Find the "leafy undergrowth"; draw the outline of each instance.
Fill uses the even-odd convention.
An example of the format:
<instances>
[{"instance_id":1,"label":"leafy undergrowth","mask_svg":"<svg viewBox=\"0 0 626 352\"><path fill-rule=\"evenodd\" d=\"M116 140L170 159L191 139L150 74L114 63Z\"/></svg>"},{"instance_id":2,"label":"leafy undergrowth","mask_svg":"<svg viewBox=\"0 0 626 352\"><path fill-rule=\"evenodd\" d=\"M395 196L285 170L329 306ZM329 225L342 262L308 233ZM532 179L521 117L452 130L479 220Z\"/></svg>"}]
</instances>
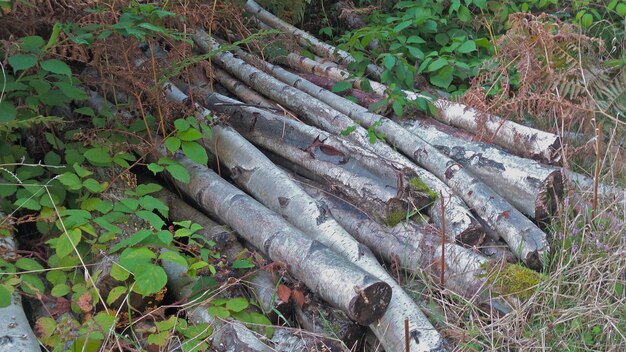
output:
<instances>
[{"instance_id":1,"label":"leafy undergrowth","mask_svg":"<svg viewBox=\"0 0 626 352\"><path fill-rule=\"evenodd\" d=\"M97 6L83 13L77 10L93 6L77 0L73 7L60 15L29 7L13 9L27 14L18 22L2 3L0 58L3 84L0 99L0 204L2 234L18 237L20 251L0 259L0 307L10 304L13 292L26 296L37 335L49 350L158 350L177 340L184 350L206 350L212 327L207 324L188 325L183 312L204 302L215 316L239 319L269 336L268 321L257 313L256 304L243 287L246 275L265 263L246 252L235 258L224 258L215 243L202 236L197 223L167 221L169 208L153 195L163 186L152 181L137 180L136 173L146 176L166 172L184 183L190 176L178 163L168 157L149 164L135 154L134 146L153 146L157 135L165 139L164 146L171 153L179 151L195 161L206 164L209 157L197 141L210 133L211 121L198 125L187 107L163 102L158 93L162 77L206 73L205 57L192 55L185 29L199 24L218 30L233 27L248 35L236 7L229 3L205 3L117 4L113 7ZM595 202L593 192L572 189L549 229L555 246L549 267L521 305L503 318L482 310L426 277L419 278L426 287L419 291L433 320L455 349L480 349L626 350L626 242L626 203L604 197ZM454 0L400 2L372 14L369 27L335 36L360 59L353 69L356 74L373 58L385 68L382 80L391 86L390 102L399 115L407 105L400 88L413 89L418 76L424 74L433 94L491 88L492 94L484 94L482 102L508 98L511 114L520 112L522 101L506 95L520 90L519 63L498 39L510 26L508 14L518 11L551 11L564 22L550 21L538 36L548 41L555 25L577 24L583 30L569 39L592 38L613 44L624 38L625 1L598 2L578 1L561 12L558 1L528 1L510 2ZM530 116L510 116L536 125L569 130L594 139L597 122L603 122L601 154L585 143L566 153L570 165L593 171L598 159L606 183L623 181L623 116L619 99L624 95L615 79L624 73L623 46L602 50L565 46L576 57L552 67L535 47L524 52L544 72L583 62L605 63L588 67L601 70L593 90L577 89L574 98L548 106L550 114L543 121L529 120ZM181 266L196 283L186 301L176 301L166 289L167 276L161 265L165 260ZM105 110L96 111L85 104L91 88L104 91L136 115L129 116ZM146 57L137 47L144 41L166 42L173 64L147 60L140 70L130 64ZM554 89L539 76L526 91L531 99L539 87ZM486 62L495 65L489 73L508 73L491 80L479 75ZM117 92L131 92L137 103L131 107ZM573 110L578 120L562 121ZM538 17L518 17L539 25ZM375 39L380 45L373 50L366 47ZM217 298L217 292L228 292L228 298ZM567 71L577 83L581 76ZM329 34L336 29L324 28L321 33ZM93 71L99 72L103 80L94 78ZM506 90L501 77L507 77Z\"/></svg>"}]
</instances>

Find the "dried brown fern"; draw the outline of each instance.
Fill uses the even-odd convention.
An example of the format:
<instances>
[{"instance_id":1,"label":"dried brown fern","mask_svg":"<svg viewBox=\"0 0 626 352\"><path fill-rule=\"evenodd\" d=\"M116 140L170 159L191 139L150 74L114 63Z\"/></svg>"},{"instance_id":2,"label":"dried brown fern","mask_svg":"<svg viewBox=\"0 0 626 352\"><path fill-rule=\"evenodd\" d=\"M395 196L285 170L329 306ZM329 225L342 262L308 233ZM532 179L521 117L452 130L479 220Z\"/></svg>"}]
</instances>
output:
<instances>
[{"instance_id":1,"label":"dried brown fern","mask_svg":"<svg viewBox=\"0 0 626 352\"><path fill-rule=\"evenodd\" d=\"M626 101L626 90L625 67L608 67L607 62L608 53L602 40L585 36L577 26L564 23L546 14L536 15L518 13L510 16L509 21L511 28L496 44L499 49L498 55L486 63L474 81L465 98L466 103L486 112L520 120L528 118L534 119L537 125L542 126L552 125L555 117L560 121L590 128L592 118L600 116L625 123Z\"/></svg>"}]
</instances>

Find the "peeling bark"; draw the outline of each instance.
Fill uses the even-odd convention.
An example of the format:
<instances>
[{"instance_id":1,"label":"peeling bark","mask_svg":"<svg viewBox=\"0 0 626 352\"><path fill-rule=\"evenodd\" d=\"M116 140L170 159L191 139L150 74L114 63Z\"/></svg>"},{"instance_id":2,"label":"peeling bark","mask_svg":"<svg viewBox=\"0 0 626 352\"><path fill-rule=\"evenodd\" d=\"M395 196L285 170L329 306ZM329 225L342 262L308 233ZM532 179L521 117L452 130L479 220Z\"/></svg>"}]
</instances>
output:
<instances>
[{"instance_id":1,"label":"peeling bark","mask_svg":"<svg viewBox=\"0 0 626 352\"><path fill-rule=\"evenodd\" d=\"M522 212L540 222L545 222L555 213L557 206L561 201L564 189L561 173L557 168L543 165L533 160L517 157L485 143L467 141L454 137L439 130L428 119L417 118L413 120L405 120L401 123L404 128L435 147L441 152L460 163L489 186Z\"/></svg>"},{"instance_id":2,"label":"peeling bark","mask_svg":"<svg viewBox=\"0 0 626 352\"><path fill-rule=\"evenodd\" d=\"M379 155L384 158L410 168L428 187L437 192L442 191L448 203L445 209L446 228L454 238L460 238L464 243L476 244L482 237L481 227L460 198L454 195L452 190L436 177L413 163L384 143L369 143L368 131L354 123L350 118L303 92L287 85L251 66L247 65L229 53L218 53L214 60L224 67L231 73L254 89L263 93L291 109L301 117L318 127L337 135L349 128L354 128L353 132L346 137L354 143ZM200 49L205 51L209 50L210 41L206 32L198 30L194 38ZM431 218L440 227L443 216L437 207L432 207ZM273 65L266 63L267 68L293 76L299 82L304 80Z\"/></svg>"},{"instance_id":3,"label":"peeling bark","mask_svg":"<svg viewBox=\"0 0 626 352\"><path fill-rule=\"evenodd\" d=\"M462 165L447 157L432 146L392 121L380 115L373 114L362 107L308 82L295 75L274 66L272 73L285 82L307 93L303 96L291 91L289 86L283 86L263 76L260 71L256 71L240 66L231 73L240 72L239 78L243 80L250 75L248 84L259 84L263 81L280 88L280 93L285 96L289 93L293 110L299 105L313 111L296 111L320 120L326 129L341 126L350 127L352 119L365 127L374 129L415 161L447 184L508 243L513 252L530 267L538 269L542 268L545 255L549 248L545 233L499 195L469 172ZM227 53L216 54L216 61L223 66L229 66L237 64L232 56ZM313 105L308 94L321 100L324 104ZM344 114L333 113L333 108ZM229 58L230 62L226 63L224 58Z\"/></svg>"},{"instance_id":4,"label":"peeling bark","mask_svg":"<svg viewBox=\"0 0 626 352\"><path fill-rule=\"evenodd\" d=\"M295 27L283 21L262 8L254 0L248 0L245 5L245 9L261 21L274 28L282 30L295 36L303 47L311 47L312 51L318 55L324 57L328 57L341 64L346 66L356 61L348 52L338 49L319 40L310 34ZM367 72L374 78L379 80L383 72L379 67L370 63L367 67Z\"/></svg>"},{"instance_id":5,"label":"peeling bark","mask_svg":"<svg viewBox=\"0 0 626 352\"><path fill-rule=\"evenodd\" d=\"M11 302L8 306L0 308L0 351L4 352L33 351L40 351L39 343L32 330L23 309L21 294L15 292L12 296ZM4 237L5 234L0 235L0 252L4 260L10 261L15 260L15 252L17 248L13 238L11 229L6 229L9 236ZM0 212L0 219L6 220L5 215ZM4 221L2 225L5 226Z\"/></svg>"},{"instance_id":6,"label":"peeling bark","mask_svg":"<svg viewBox=\"0 0 626 352\"><path fill-rule=\"evenodd\" d=\"M403 218L405 213L427 208L432 202L432 198L423 191L414 189L411 183L411 171L394 168L382 158L374 158L378 170L370 170L353 159L352 154L344 148L336 148L326 141L333 136L326 136L320 131L293 120L288 120L259 109L237 106L238 101L213 93L203 97L208 107L220 112L228 112L230 124L248 140L285 158L293 165L298 165L304 168L321 182L325 183L344 196L361 205L363 209L384 223L397 222L396 218Z\"/></svg>"},{"instance_id":7,"label":"peeling bark","mask_svg":"<svg viewBox=\"0 0 626 352\"><path fill-rule=\"evenodd\" d=\"M411 330L415 336L420 336L411 342L414 350L440 350L442 345L441 337L414 302L379 264L369 250L360 244L341 228L325 209L317 204L283 172L275 167L268 159L234 131L216 125L213 129L213 140L204 145L214 152L219 151L220 160L228 166L235 181L271 209L279 213L308 235L333 249L364 270L384 281L393 291L393 297L384 315L376 322L370 325L383 344L393 350L397 347L404 346L404 321L407 316L411 322ZM208 198L208 181L197 185L192 181L193 185L187 186L188 192L199 192L195 199L204 200L206 209L228 204L218 204ZM186 101L186 96L175 87L168 85L165 89L169 99L176 101ZM293 251L299 253L306 253L307 242L299 244L284 239L279 248L294 246ZM240 223L247 223L252 215L231 216L228 223L234 227ZM330 285L315 291L328 302L330 293L323 290L333 290ZM221 194L216 195L218 199L228 198L221 189ZM253 223L263 224L267 221L254 218ZM215 212L220 216L224 210L219 208ZM204 116L209 112L204 109L199 115ZM257 248L263 248L256 238ZM303 273L301 279L307 278L313 280ZM343 309L352 318L351 311ZM343 279L336 277L336 283ZM306 273L310 275L316 275L312 272ZM342 306L335 303L336 308ZM239 229L240 235L245 236ZM271 255L272 251L265 250ZM193 173L198 172L196 167ZM202 176L208 180L208 176ZM312 288L316 286L306 285Z\"/></svg>"},{"instance_id":8,"label":"peeling bark","mask_svg":"<svg viewBox=\"0 0 626 352\"><path fill-rule=\"evenodd\" d=\"M561 164L561 141L558 135L531 128L490 114L482 114L474 109L462 104L448 101L444 99L434 99L427 96L409 91L403 91L409 100L426 99L432 102L440 111L434 118L449 125L455 126L477 134L487 133L486 138L492 142L509 150L518 155L550 164ZM350 73L342 69L323 64L294 53L290 53L284 62L291 67L302 71L330 78L336 81L342 81L351 78ZM375 93L382 97L386 96L387 85L370 80L370 85ZM353 80L354 86L358 88L362 85L359 80Z\"/></svg>"},{"instance_id":9,"label":"peeling bark","mask_svg":"<svg viewBox=\"0 0 626 352\"><path fill-rule=\"evenodd\" d=\"M386 311L391 295L391 287L368 274L317 241L310 239L300 231L288 224L285 220L221 178L205 166L198 165L181 155L173 156L187 169L191 176L191 180L187 185L177 181L177 186L186 194L193 199L205 210L233 228L243 237L275 261L287 263L290 272L332 305L343 310L352 319L366 325L375 321ZM239 169L242 175L248 174L254 170ZM164 149L159 149L159 155L166 156Z\"/></svg>"}]
</instances>

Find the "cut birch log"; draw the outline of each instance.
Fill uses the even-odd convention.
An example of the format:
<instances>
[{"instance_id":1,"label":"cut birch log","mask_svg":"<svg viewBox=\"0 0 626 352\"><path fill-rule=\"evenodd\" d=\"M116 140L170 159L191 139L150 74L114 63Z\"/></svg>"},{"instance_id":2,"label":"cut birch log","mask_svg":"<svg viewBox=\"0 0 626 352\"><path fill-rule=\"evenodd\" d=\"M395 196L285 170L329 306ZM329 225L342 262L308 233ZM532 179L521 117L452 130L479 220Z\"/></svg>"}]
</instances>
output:
<instances>
[{"instance_id":1,"label":"cut birch log","mask_svg":"<svg viewBox=\"0 0 626 352\"><path fill-rule=\"evenodd\" d=\"M400 122L404 128L430 144L449 157L460 163L518 209L538 222L546 222L555 212L562 199L564 188L561 171L555 168L543 165L534 160L514 156L486 143L466 141L452 136L441 131L434 126L432 120L419 117L412 120L404 120Z\"/></svg>"},{"instance_id":2,"label":"cut birch log","mask_svg":"<svg viewBox=\"0 0 626 352\"><path fill-rule=\"evenodd\" d=\"M40 351L40 345L31 328L28 320L24 312L21 295L15 291L11 295L11 301L8 306L0 308L0 352ZM12 261L16 260L16 252L17 248L13 237L11 229L4 214L0 212L0 219L2 219L0 231L0 252L3 260Z\"/></svg>"},{"instance_id":3,"label":"cut birch log","mask_svg":"<svg viewBox=\"0 0 626 352\"><path fill-rule=\"evenodd\" d=\"M453 238L460 238L462 242L473 244L479 243L482 237L482 229L467 207L459 197L453 194L453 191L435 176L416 165L384 143L370 143L368 131L356 124L346 116L297 89L287 85L236 58L231 53L217 53L215 60L232 74L256 90L290 108L300 116L318 127L337 135L346 130L354 129L346 138L365 149L369 149L384 158L409 168L430 188L437 192L443 192L447 204L444 217L438 207L432 207L430 215L437 226L441 227L441 221L445 219L445 226ZM210 45L217 46L215 42L211 43L207 33L199 29L194 36L194 40L202 51L208 52ZM265 63L270 69L276 66Z\"/></svg>"},{"instance_id":4,"label":"cut birch log","mask_svg":"<svg viewBox=\"0 0 626 352\"><path fill-rule=\"evenodd\" d=\"M336 309L324 305L314 297L312 300L301 307L297 305L294 310L296 320L301 327L308 331L324 336L331 336L342 341L350 350L354 349L364 334L367 329L349 320L344 313Z\"/></svg>"},{"instance_id":5,"label":"cut birch log","mask_svg":"<svg viewBox=\"0 0 626 352\"><path fill-rule=\"evenodd\" d=\"M309 118L319 119L325 129L341 126L348 128L354 121L380 134L414 160L447 184L508 243L514 254L530 267L540 270L550 248L545 234L539 228L499 195L456 162L442 154L437 149L392 121L380 115L372 114L364 108L315 85L283 69L272 65L272 74L281 80L307 93L298 94L290 90L288 86L281 85L277 82L268 78L261 72L248 66L241 65L230 73L240 73L237 77L258 90L265 85L265 89L275 89L285 97L289 91L290 100L285 102L287 106ZM230 53L220 53L215 56L217 63L224 67L238 64ZM309 98L313 96L325 103L318 104ZM223 60L227 57L231 60L227 63ZM296 110L305 108L311 112ZM197 42L201 42L196 34ZM344 114L336 113L334 109Z\"/></svg>"},{"instance_id":6,"label":"cut birch log","mask_svg":"<svg viewBox=\"0 0 626 352\"><path fill-rule=\"evenodd\" d=\"M261 107L275 109L279 107L276 104L262 96L241 82L235 79L223 70L214 66L212 68L213 75L216 80L233 94L246 102L253 102Z\"/></svg>"},{"instance_id":7,"label":"cut birch log","mask_svg":"<svg viewBox=\"0 0 626 352\"><path fill-rule=\"evenodd\" d=\"M391 350L396 350L405 344L404 333L404 322L407 318L411 323L410 332L415 338L410 341L413 350L441 350L443 341L441 337L414 302L379 264L370 251L355 240L331 217L327 210L319 206L284 173L275 166L259 151L232 129L215 126L213 130L213 140L205 142L205 147L214 153L218 150L220 159L228 167L236 183L258 198L271 209L276 211L314 239L333 249L359 267L385 282L393 291L393 296L384 315L370 326L384 345ZM199 182L191 182L188 192L198 193L195 200L205 200L204 207L209 208L216 207L215 213L227 215L229 202L218 202L207 196L208 188L216 183ZM164 89L170 100L184 102L187 97L175 87L168 83ZM307 242L297 245L292 238L282 240L279 244L289 244L300 248L293 248L291 254L306 252ZM234 227L247 220L255 214L237 217L233 214L228 223ZM216 196L218 200L231 198L221 189ZM327 301L330 293L319 290L313 290ZM199 112L198 116L205 116L210 113L205 109ZM302 280L306 283L304 274L316 274L302 271ZM344 310L351 319L350 310ZM199 172L197 168L192 170L192 174ZM209 175L202 175L203 179L209 179ZM277 250L283 249L283 245L279 245ZM283 260L272 258L275 262ZM342 283L339 289L348 283ZM325 290L332 289L326 285ZM337 307L343 307L339 304L333 305ZM357 291L364 292L361 287ZM239 229L240 235L245 236ZM318 287L307 285L309 288Z\"/></svg>"},{"instance_id":8,"label":"cut birch log","mask_svg":"<svg viewBox=\"0 0 626 352\"><path fill-rule=\"evenodd\" d=\"M410 175L410 170L403 170L395 168L383 159L374 160L383 175L393 175L389 177L381 177L361 164L344 148L339 149L325 143L330 136L323 136L323 133L294 120L288 120L259 109L237 106L238 102L215 93L210 93L203 96L207 107L219 112L227 112L230 116L229 123L248 140L289 160L291 165L299 165L322 182L331 185L333 189L362 207L367 212L383 223L394 224L405 218L406 214L426 208L437 198L435 194L419 189L412 184L417 176Z\"/></svg>"},{"instance_id":9,"label":"cut birch log","mask_svg":"<svg viewBox=\"0 0 626 352\"><path fill-rule=\"evenodd\" d=\"M505 148L518 155L540 161L549 164L561 164L561 141L558 135L531 128L490 114L483 114L465 105L443 99L434 99L428 96L404 90L403 91L409 100L425 99L432 102L439 111L434 117L438 120L447 124L461 128L476 134L485 134L487 140ZM330 66L315 61L294 53L289 53L283 62L293 68L305 72L330 78L336 81L342 81L350 79L352 75L343 69ZM375 81L369 81L369 85L375 93L382 97L386 97L387 86ZM356 88L361 88L362 82L357 79L351 79Z\"/></svg>"},{"instance_id":10,"label":"cut birch log","mask_svg":"<svg viewBox=\"0 0 626 352\"><path fill-rule=\"evenodd\" d=\"M338 94L344 97L352 97L357 100L358 104L367 108L371 105L381 100L381 98L372 94L359 89L353 88ZM300 73L299 76L315 84L330 91L335 84L335 82L327 78L312 74L306 73Z\"/></svg>"},{"instance_id":11,"label":"cut birch log","mask_svg":"<svg viewBox=\"0 0 626 352\"><path fill-rule=\"evenodd\" d=\"M414 273L423 271L437 278L440 278L443 257L445 287L468 298L479 295L487 288L486 265L489 259L471 250L450 242L444 244L445 252L442 256L441 234L431 226L412 223L402 223L392 228L381 225L373 221L352 205L336 197L311 181L301 178L297 178L306 192L327 206L335 219L354 237L387 262Z\"/></svg>"},{"instance_id":12,"label":"cut birch log","mask_svg":"<svg viewBox=\"0 0 626 352\"><path fill-rule=\"evenodd\" d=\"M193 199L205 210L233 228L243 237L266 254L274 261L284 262L288 265L289 271L330 304L341 309L352 319L364 325L371 324L383 315L391 298L391 286L371 276L317 241L310 239L300 231L288 224L285 220L221 178L205 166L199 165L178 154L173 157L190 172L191 180L188 184L176 182L180 190ZM240 167L239 171L243 178L252 171ZM159 148L158 152L161 158L167 155L163 148Z\"/></svg>"},{"instance_id":13,"label":"cut birch log","mask_svg":"<svg viewBox=\"0 0 626 352\"><path fill-rule=\"evenodd\" d=\"M174 221L191 221L202 226L202 229L196 232L206 239L216 244L214 248L224 255L227 259L231 261L247 251L238 241L233 231L228 229L224 226L218 224L196 209L188 204L182 199L167 189L160 190L152 195L164 202L169 207L169 218ZM250 290L257 299L259 306L265 315L273 322L278 322L279 314L283 316L287 316L291 313L292 305L288 302L283 302L276 294L276 286L271 274L262 270L260 270L246 279Z\"/></svg>"},{"instance_id":14,"label":"cut birch log","mask_svg":"<svg viewBox=\"0 0 626 352\"><path fill-rule=\"evenodd\" d=\"M303 47L311 47L312 51L318 55L324 57L328 57L341 64L346 66L357 61L348 52L338 49L319 40L310 34L295 27L281 20L261 7L254 0L247 0L244 8L262 22L274 28L282 30L295 36ZM381 79L382 71L379 67L370 63L367 67L367 71L374 79Z\"/></svg>"}]
</instances>

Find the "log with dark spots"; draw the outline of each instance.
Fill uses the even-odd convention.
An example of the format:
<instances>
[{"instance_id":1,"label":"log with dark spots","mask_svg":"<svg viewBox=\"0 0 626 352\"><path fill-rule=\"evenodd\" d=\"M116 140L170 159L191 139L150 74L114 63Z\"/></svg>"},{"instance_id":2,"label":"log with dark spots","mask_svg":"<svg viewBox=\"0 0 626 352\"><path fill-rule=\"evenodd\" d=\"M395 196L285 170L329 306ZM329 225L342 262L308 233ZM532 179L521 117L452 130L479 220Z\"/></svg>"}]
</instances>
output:
<instances>
[{"instance_id":1,"label":"log with dark spots","mask_svg":"<svg viewBox=\"0 0 626 352\"><path fill-rule=\"evenodd\" d=\"M283 208L285 208L289 203L289 199L284 197L278 197L279 205Z\"/></svg>"},{"instance_id":2,"label":"log with dark spots","mask_svg":"<svg viewBox=\"0 0 626 352\"><path fill-rule=\"evenodd\" d=\"M447 167L445 173L445 178L448 180L452 178L453 178L457 171L458 171L463 168L463 166L457 163L453 163Z\"/></svg>"}]
</instances>

